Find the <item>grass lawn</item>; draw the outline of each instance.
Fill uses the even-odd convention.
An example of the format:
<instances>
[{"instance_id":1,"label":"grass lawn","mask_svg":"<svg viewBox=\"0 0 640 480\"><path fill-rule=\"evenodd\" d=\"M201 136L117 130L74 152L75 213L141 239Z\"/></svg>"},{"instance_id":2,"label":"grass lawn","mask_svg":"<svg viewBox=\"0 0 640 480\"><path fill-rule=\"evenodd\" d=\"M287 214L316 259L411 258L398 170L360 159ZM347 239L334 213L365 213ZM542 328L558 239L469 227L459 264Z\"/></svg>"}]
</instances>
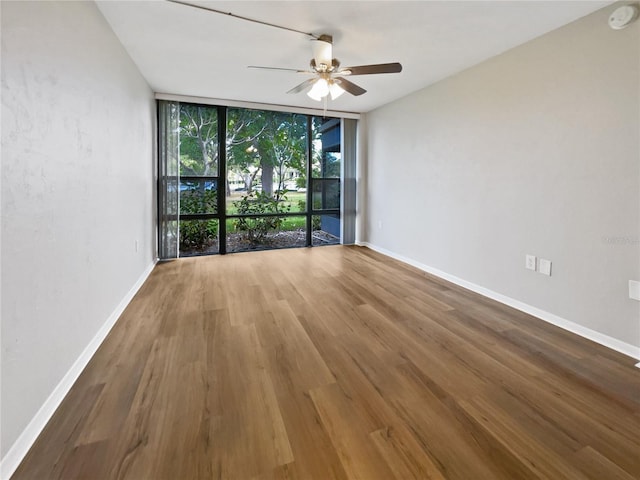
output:
<instances>
[{"instance_id":1,"label":"grass lawn","mask_svg":"<svg viewBox=\"0 0 640 480\"><path fill-rule=\"evenodd\" d=\"M281 230L289 230L302 229L306 228L306 216L297 216L295 217L288 217L284 218L282 223Z\"/></svg>"},{"instance_id":2,"label":"grass lawn","mask_svg":"<svg viewBox=\"0 0 640 480\"><path fill-rule=\"evenodd\" d=\"M290 192L286 194L287 201L281 203L283 207L290 206L289 213L304 212L300 207L299 202L303 200L306 204L306 193L298 192ZM234 202L240 201L245 192L235 192L226 198L226 206L227 214L230 215L237 214L237 208Z\"/></svg>"},{"instance_id":3,"label":"grass lawn","mask_svg":"<svg viewBox=\"0 0 640 480\"><path fill-rule=\"evenodd\" d=\"M306 228L306 216L295 216L293 217L284 217L280 230L287 231ZM234 224L234 219L226 219L226 226L227 232L232 233L236 232Z\"/></svg>"},{"instance_id":4,"label":"grass lawn","mask_svg":"<svg viewBox=\"0 0 640 480\"><path fill-rule=\"evenodd\" d=\"M287 201L281 203L283 207L290 206L289 213L305 213L305 211L301 210L300 201L306 202L307 194L303 192L290 192L286 194ZM280 230L287 231L306 228L306 217L302 214L301 216L283 217L283 221ZM226 198L226 205L227 215L234 215L239 213L235 203L242 199L246 192L234 192ZM226 224L227 232L231 233L236 231L234 225L234 219L227 219Z\"/></svg>"},{"instance_id":5,"label":"grass lawn","mask_svg":"<svg viewBox=\"0 0 640 480\"><path fill-rule=\"evenodd\" d=\"M305 224L306 204L307 194L303 192L290 192L286 194L286 201L281 202L280 207L288 213L294 214L299 213L303 215L296 217L283 217L283 221L282 230L291 230L299 228L305 228ZM231 195L226 197L226 215L238 215L236 203L240 201L247 192L233 192ZM206 212L210 212L199 204L193 208L181 210L181 214ZM227 231L232 232L235 230L233 226L234 219L227 219ZM201 221L195 221L182 220L187 225L194 225Z\"/></svg>"}]
</instances>

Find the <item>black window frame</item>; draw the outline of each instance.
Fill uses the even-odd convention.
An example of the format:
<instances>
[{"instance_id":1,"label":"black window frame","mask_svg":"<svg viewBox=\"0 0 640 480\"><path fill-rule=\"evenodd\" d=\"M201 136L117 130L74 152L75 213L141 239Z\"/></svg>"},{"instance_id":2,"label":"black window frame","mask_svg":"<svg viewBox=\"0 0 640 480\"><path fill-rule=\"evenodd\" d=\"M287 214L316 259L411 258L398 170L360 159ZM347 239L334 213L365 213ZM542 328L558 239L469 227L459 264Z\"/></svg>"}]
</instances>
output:
<instances>
[{"instance_id":1,"label":"black window frame","mask_svg":"<svg viewBox=\"0 0 640 480\"><path fill-rule=\"evenodd\" d=\"M215 181L217 186L217 212L211 213L181 214L178 208L178 223L183 220L218 220L218 254L223 255L227 253L226 237L227 233L227 220L235 218L292 217L299 217L304 216L306 220L306 247L313 247L313 217L320 215L337 215L339 219L341 215L340 206L333 208L313 209L313 193L314 179L320 182L329 180L340 182L340 195L342 195L341 171L339 177L323 178L314 178L312 170L313 138L313 123L314 119L320 118L337 124L339 129L342 119L333 117L320 117L316 115L304 114L307 129L306 136L306 200L305 211L255 214L246 215L238 214L228 214L226 209L227 151L226 139L227 129L227 114L228 108L246 108L244 107L231 107L188 102L180 102L181 105L186 104L197 107L217 109L218 135L217 147L218 151L218 164L217 175L178 175L178 187L184 178L187 181ZM302 114L291 112L286 112L298 115ZM205 253L204 256L216 253ZM178 257L182 256L178 249Z\"/></svg>"}]
</instances>

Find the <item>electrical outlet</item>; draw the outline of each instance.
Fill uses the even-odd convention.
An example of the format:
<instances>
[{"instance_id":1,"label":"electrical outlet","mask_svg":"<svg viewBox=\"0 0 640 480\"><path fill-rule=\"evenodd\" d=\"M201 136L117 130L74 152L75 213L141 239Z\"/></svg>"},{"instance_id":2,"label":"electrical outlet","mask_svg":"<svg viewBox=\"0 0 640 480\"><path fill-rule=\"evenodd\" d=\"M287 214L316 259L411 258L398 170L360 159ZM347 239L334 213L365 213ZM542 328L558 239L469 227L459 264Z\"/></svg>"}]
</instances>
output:
<instances>
[{"instance_id":1,"label":"electrical outlet","mask_svg":"<svg viewBox=\"0 0 640 480\"><path fill-rule=\"evenodd\" d=\"M550 276L551 276L551 270L552 262L548 260L540 258L538 261L538 272L545 275Z\"/></svg>"},{"instance_id":2,"label":"electrical outlet","mask_svg":"<svg viewBox=\"0 0 640 480\"><path fill-rule=\"evenodd\" d=\"M530 270L536 271L536 256L526 254L528 255L525 256L526 260L525 267Z\"/></svg>"},{"instance_id":3,"label":"electrical outlet","mask_svg":"<svg viewBox=\"0 0 640 480\"><path fill-rule=\"evenodd\" d=\"M135 252L138 252L139 250L139 242L136 238L135 243Z\"/></svg>"},{"instance_id":4,"label":"electrical outlet","mask_svg":"<svg viewBox=\"0 0 640 480\"><path fill-rule=\"evenodd\" d=\"M379 220L378 223L378 229L382 229L383 228L383 224L382 220Z\"/></svg>"}]
</instances>

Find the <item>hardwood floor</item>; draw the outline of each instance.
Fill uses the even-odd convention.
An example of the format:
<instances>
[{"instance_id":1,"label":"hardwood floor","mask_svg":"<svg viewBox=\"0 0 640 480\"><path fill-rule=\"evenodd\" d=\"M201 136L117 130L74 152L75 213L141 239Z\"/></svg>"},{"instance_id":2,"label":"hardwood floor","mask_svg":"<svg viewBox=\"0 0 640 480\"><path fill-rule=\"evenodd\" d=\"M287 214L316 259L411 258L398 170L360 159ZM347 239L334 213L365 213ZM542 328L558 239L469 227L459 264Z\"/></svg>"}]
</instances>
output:
<instances>
[{"instance_id":1,"label":"hardwood floor","mask_svg":"<svg viewBox=\"0 0 640 480\"><path fill-rule=\"evenodd\" d=\"M640 369L634 368L634 360L364 248L336 246L185 259L158 265L105 341L12 478L17 479L386 479L640 479Z\"/></svg>"}]
</instances>

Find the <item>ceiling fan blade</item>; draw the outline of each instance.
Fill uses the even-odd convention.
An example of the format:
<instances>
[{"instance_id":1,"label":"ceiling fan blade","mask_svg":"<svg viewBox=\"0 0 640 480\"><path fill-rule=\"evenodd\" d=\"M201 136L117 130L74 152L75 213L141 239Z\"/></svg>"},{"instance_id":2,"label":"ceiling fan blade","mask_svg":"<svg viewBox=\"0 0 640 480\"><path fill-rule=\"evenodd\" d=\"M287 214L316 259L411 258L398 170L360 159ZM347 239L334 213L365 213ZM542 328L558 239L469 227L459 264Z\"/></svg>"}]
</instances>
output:
<instances>
[{"instance_id":1,"label":"ceiling fan blade","mask_svg":"<svg viewBox=\"0 0 640 480\"><path fill-rule=\"evenodd\" d=\"M402 65L396 62L395 63L377 64L348 67L345 67L338 72L341 75L362 75L373 74L394 73L398 73L402 71Z\"/></svg>"},{"instance_id":2,"label":"ceiling fan blade","mask_svg":"<svg viewBox=\"0 0 640 480\"><path fill-rule=\"evenodd\" d=\"M334 78L334 82L346 91L354 96L358 96L366 93L366 90L352 82L344 78Z\"/></svg>"},{"instance_id":3,"label":"ceiling fan blade","mask_svg":"<svg viewBox=\"0 0 640 480\"><path fill-rule=\"evenodd\" d=\"M311 78L301 83L293 88L287 92L289 94L293 94L301 92L307 88L312 86L318 79L316 78Z\"/></svg>"},{"instance_id":4,"label":"ceiling fan blade","mask_svg":"<svg viewBox=\"0 0 640 480\"><path fill-rule=\"evenodd\" d=\"M255 66L251 65L246 68L256 69L273 70L285 71L289 71L299 73L307 73L311 74L315 73L310 71L304 70L294 69L277 67Z\"/></svg>"}]
</instances>

